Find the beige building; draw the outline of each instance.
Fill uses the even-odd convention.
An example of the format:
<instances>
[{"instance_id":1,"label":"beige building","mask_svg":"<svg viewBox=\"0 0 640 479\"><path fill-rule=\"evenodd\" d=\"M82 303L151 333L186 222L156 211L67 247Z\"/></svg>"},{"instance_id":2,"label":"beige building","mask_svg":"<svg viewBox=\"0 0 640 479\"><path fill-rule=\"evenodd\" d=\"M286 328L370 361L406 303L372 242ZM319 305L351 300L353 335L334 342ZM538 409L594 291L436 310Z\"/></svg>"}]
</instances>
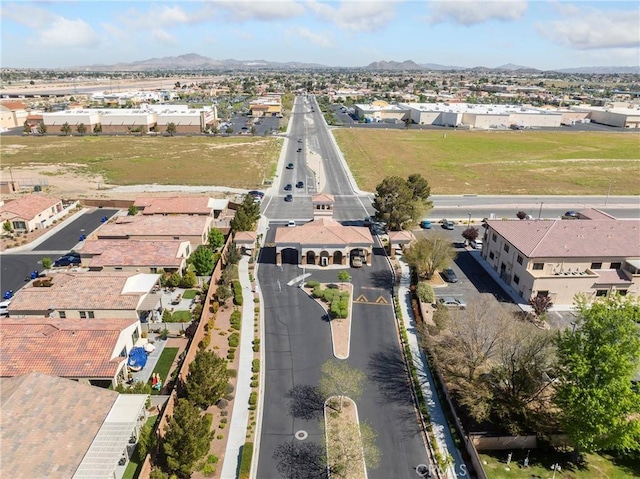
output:
<instances>
[{"instance_id":1,"label":"beige building","mask_svg":"<svg viewBox=\"0 0 640 479\"><path fill-rule=\"evenodd\" d=\"M394 104L390 104L383 100L378 100L368 104L354 104L355 114L358 119L362 119L368 121L380 122L385 121L403 121L409 117L409 109Z\"/></svg>"},{"instance_id":2,"label":"beige building","mask_svg":"<svg viewBox=\"0 0 640 479\"><path fill-rule=\"evenodd\" d=\"M505 283L517 291L525 302L538 295L549 296L555 305L571 305L576 294L582 293L590 297L608 296L614 293L637 296L640 291L640 220L620 220L609 218L605 215L589 214L593 219L563 220L518 220L511 221L489 220L483 240L482 256L494 269Z\"/></svg>"},{"instance_id":3,"label":"beige building","mask_svg":"<svg viewBox=\"0 0 640 479\"><path fill-rule=\"evenodd\" d=\"M5 101L0 104L0 130L5 128L9 129L23 126L28 116L25 103L14 101Z\"/></svg>"},{"instance_id":4,"label":"beige building","mask_svg":"<svg viewBox=\"0 0 640 479\"><path fill-rule=\"evenodd\" d=\"M373 239L369 229L365 227L344 226L333 219L333 207L335 200L333 196L328 194L320 194L312 197L313 209L313 220L303 225L294 227L278 227L275 237L276 247L276 262L279 266L283 263L326 266L331 265L342 265L347 266L352 263L354 258L361 258L363 264L370 264L373 244Z\"/></svg>"},{"instance_id":5,"label":"beige building","mask_svg":"<svg viewBox=\"0 0 640 479\"><path fill-rule=\"evenodd\" d=\"M54 220L58 219L64 210L63 204L60 199L34 193L6 203L0 207L0 220L3 224L7 220L15 231L32 231L50 226Z\"/></svg>"},{"instance_id":6,"label":"beige building","mask_svg":"<svg viewBox=\"0 0 640 479\"><path fill-rule=\"evenodd\" d=\"M169 273L178 273L182 275L186 268L186 261L191 253L191 247L189 241L118 240L98 240L86 240L79 251L83 265L88 267L90 271L136 272L156 274L162 271Z\"/></svg>"},{"instance_id":7,"label":"beige building","mask_svg":"<svg viewBox=\"0 0 640 479\"><path fill-rule=\"evenodd\" d=\"M628 104L617 104L610 107L600 107L585 105L575 106L571 109L580 112L587 112L591 121L606 125L623 128L640 128L640 106Z\"/></svg>"},{"instance_id":8,"label":"beige building","mask_svg":"<svg viewBox=\"0 0 640 479\"><path fill-rule=\"evenodd\" d=\"M144 319L156 309L159 301L153 293L159 284L160 274L152 274L117 272L59 272L50 274L47 278L37 278L16 292L8 309L11 318L35 318L85 319L89 320L102 318L113 319Z\"/></svg>"},{"instance_id":9,"label":"beige building","mask_svg":"<svg viewBox=\"0 0 640 479\"><path fill-rule=\"evenodd\" d=\"M228 205L228 199L216 199L209 197L184 196L180 197L140 197L135 200L134 205L143 215L187 215L210 216L217 218Z\"/></svg>"},{"instance_id":10,"label":"beige building","mask_svg":"<svg viewBox=\"0 0 640 479\"><path fill-rule=\"evenodd\" d=\"M254 117L271 116L278 116L282 115L282 110L281 95L265 95L267 96L260 97L249 104L250 115Z\"/></svg>"}]
</instances>

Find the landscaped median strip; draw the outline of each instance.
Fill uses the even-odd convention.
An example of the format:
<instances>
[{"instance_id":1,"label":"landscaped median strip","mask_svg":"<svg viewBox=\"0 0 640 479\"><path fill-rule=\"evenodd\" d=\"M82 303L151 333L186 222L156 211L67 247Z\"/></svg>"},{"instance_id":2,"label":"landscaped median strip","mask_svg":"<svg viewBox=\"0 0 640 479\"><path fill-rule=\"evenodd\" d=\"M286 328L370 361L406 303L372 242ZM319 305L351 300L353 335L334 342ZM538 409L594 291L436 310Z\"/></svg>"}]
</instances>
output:
<instances>
[{"instance_id":1,"label":"landscaped median strip","mask_svg":"<svg viewBox=\"0 0 640 479\"><path fill-rule=\"evenodd\" d=\"M327 460L333 473L345 479L364 479L368 478L358 415L356 403L346 396L332 396L324 404L325 434L327 445Z\"/></svg>"}]
</instances>

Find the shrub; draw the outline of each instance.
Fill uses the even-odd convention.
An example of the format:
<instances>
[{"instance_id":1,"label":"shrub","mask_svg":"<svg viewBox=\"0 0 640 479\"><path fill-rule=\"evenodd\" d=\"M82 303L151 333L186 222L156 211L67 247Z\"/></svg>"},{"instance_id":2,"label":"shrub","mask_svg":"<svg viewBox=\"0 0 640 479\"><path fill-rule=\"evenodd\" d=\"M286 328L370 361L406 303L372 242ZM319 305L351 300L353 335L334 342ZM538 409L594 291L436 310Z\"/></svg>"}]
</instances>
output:
<instances>
[{"instance_id":1,"label":"shrub","mask_svg":"<svg viewBox=\"0 0 640 479\"><path fill-rule=\"evenodd\" d=\"M306 283L306 287L314 289L315 288L321 284L317 281L309 281Z\"/></svg>"},{"instance_id":2,"label":"shrub","mask_svg":"<svg viewBox=\"0 0 640 479\"><path fill-rule=\"evenodd\" d=\"M228 369L228 376L231 378L236 378L237 376L237 370L235 369Z\"/></svg>"},{"instance_id":3,"label":"shrub","mask_svg":"<svg viewBox=\"0 0 640 479\"><path fill-rule=\"evenodd\" d=\"M313 297L318 298L322 298L323 296L323 289L318 283L313 289L312 293Z\"/></svg>"},{"instance_id":4,"label":"shrub","mask_svg":"<svg viewBox=\"0 0 640 479\"><path fill-rule=\"evenodd\" d=\"M249 479L250 475L251 468L251 464L253 453L253 443L247 441L242 448L238 477L240 479Z\"/></svg>"},{"instance_id":5,"label":"shrub","mask_svg":"<svg viewBox=\"0 0 640 479\"><path fill-rule=\"evenodd\" d=\"M203 338L199 344L199 348L202 350L206 350L210 344L211 342L211 338L209 334L206 334Z\"/></svg>"},{"instance_id":6,"label":"shrub","mask_svg":"<svg viewBox=\"0 0 640 479\"><path fill-rule=\"evenodd\" d=\"M421 302L429 303L433 303L435 300L435 295L433 287L429 284L425 282L419 282L416 288L416 294Z\"/></svg>"},{"instance_id":7,"label":"shrub","mask_svg":"<svg viewBox=\"0 0 640 479\"><path fill-rule=\"evenodd\" d=\"M233 361L235 358L235 353L233 352L228 352L227 357L228 360Z\"/></svg>"},{"instance_id":8,"label":"shrub","mask_svg":"<svg viewBox=\"0 0 640 479\"><path fill-rule=\"evenodd\" d=\"M223 398L223 399L218 400L216 404L217 407L222 410L226 409L228 406L228 400L227 400Z\"/></svg>"},{"instance_id":9,"label":"shrub","mask_svg":"<svg viewBox=\"0 0 640 479\"><path fill-rule=\"evenodd\" d=\"M219 309L220 305L221 304L217 301L215 301L211 303L210 311L213 313L217 313Z\"/></svg>"},{"instance_id":10,"label":"shrub","mask_svg":"<svg viewBox=\"0 0 640 479\"><path fill-rule=\"evenodd\" d=\"M253 388L257 388L259 384L259 382L257 381L251 381L250 383L250 387Z\"/></svg>"},{"instance_id":11,"label":"shrub","mask_svg":"<svg viewBox=\"0 0 640 479\"><path fill-rule=\"evenodd\" d=\"M234 331L228 338L228 342L230 347L233 348L238 347L240 338L238 333Z\"/></svg>"},{"instance_id":12,"label":"shrub","mask_svg":"<svg viewBox=\"0 0 640 479\"><path fill-rule=\"evenodd\" d=\"M254 373L258 373L260 370L260 360L258 359L254 359L252 362L252 372Z\"/></svg>"},{"instance_id":13,"label":"shrub","mask_svg":"<svg viewBox=\"0 0 640 479\"><path fill-rule=\"evenodd\" d=\"M256 391L250 393L249 404L249 405L253 406L256 405L258 396Z\"/></svg>"},{"instance_id":14,"label":"shrub","mask_svg":"<svg viewBox=\"0 0 640 479\"><path fill-rule=\"evenodd\" d=\"M231 328L235 329L236 330L240 330L242 318L241 313L240 311L233 311L230 317Z\"/></svg>"},{"instance_id":15,"label":"shrub","mask_svg":"<svg viewBox=\"0 0 640 479\"><path fill-rule=\"evenodd\" d=\"M242 287L239 281L233 281L232 286L233 284L233 287L234 303L239 306L242 306L243 304Z\"/></svg>"}]
</instances>

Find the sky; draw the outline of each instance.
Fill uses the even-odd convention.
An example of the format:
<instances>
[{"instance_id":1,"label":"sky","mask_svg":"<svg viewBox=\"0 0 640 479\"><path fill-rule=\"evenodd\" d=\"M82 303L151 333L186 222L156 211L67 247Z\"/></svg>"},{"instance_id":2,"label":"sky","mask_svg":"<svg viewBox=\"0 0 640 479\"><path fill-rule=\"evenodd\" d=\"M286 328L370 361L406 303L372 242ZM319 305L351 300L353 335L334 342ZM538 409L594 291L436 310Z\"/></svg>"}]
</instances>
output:
<instances>
[{"instance_id":1,"label":"sky","mask_svg":"<svg viewBox=\"0 0 640 479\"><path fill-rule=\"evenodd\" d=\"M640 7L637 1L499 0L382 1L354 0L333 1L295 0L129 1L3 1L0 5L1 36L0 65L7 68L52 68L122 63L194 53L218 60L228 59L307 62L336 67L360 67L375 61L405 61L467 67L495 67L509 63L546 70L587 66L638 66L640 62Z\"/></svg>"}]
</instances>

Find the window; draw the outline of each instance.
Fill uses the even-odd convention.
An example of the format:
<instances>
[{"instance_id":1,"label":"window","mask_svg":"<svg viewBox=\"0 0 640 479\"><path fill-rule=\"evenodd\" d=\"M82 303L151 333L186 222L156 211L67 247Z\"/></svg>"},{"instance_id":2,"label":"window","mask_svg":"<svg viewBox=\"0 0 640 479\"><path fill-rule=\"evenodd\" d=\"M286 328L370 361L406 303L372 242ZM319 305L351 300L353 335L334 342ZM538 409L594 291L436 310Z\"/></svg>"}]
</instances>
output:
<instances>
[{"instance_id":1,"label":"window","mask_svg":"<svg viewBox=\"0 0 640 479\"><path fill-rule=\"evenodd\" d=\"M79 311L80 318L82 319L86 319L87 316L85 311Z\"/></svg>"},{"instance_id":2,"label":"window","mask_svg":"<svg viewBox=\"0 0 640 479\"><path fill-rule=\"evenodd\" d=\"M137 328L136 328L133 333L131 338L132 340L132 344L133 342L134 346L139 338L139 332Z\"/></svg>"},{"instance_id":3,"label":"window","mask_svg":"<svg viewBox=\"0 0 640 479\"><path fill-rule=\"evenodd\" d=\"M156 267L152 267L151 266L150 271L153 274L157 274L158 270L158 268Z\"/></svg>"},{"instance_id":4,"label":"window","mask_svg":"<svg viewBox=\"0 0 640 479\"><path fill-rule=\"evenodd\" d=\"M492 241L496 242L497 240L497 236L494 232L492 235Z\"/></svg>"},{"instance_id":5,"label":"window","mask_svg":"<svg viewBox=\"0 0 640 479\"><path fill-rule=\"evenodd\" d=\"M178 240L181 238L178 236L174 236L173 238L174 240Z\"/></svg>"},{"instance_id":6,"label":"window","mask_svg":"<svg viewBox=\"0 0 640 479\"><path fill-rule=\"evenodd\" d=\"M544 263L533 263L533 270L543 270L544 268Z\"/></svg>"},{"instance_id":7,"label":"window","mask_svg":"<svg viewBox=\"0 0 640 479\"><path fill-rule=\"evenodd\" d=\"M598 270L601 269L602 265L602 263L600 262L593 262L595 263L591 263L590 269L594 270Z\"/></svg>"},{"instance_id":8,"label":"window","mask_svg":"<svg viewBox=\"0 0 640 479\"><path fill-rule=\"evenodd\" d=\"M617 293L621 296L626 296L627 294L627 290L618 290Z\"/></svg>"},{"instance_id":9,"label":"window","mask_svg":"<svg viewBox=\"0 0 640 479\"><path fill-rule=\"evenodd\" d=\"M121 267L114 267L114 270L117 271L123 271L123 268Z\"/></svg>"},{"instance_id":10,"label":"window","mask_svg":"<svg viewBox=\"0 0 640 479\"><path fill-rule=\"evenodd\" d=\"M519 276L515 275L513 279L513 281L515 284L519 284L520 279Z\"/></svg>"},{"instance_id":11,"label":"window","mask_svg":"<svg viewBox=\"0 0 640 479\"><path fill-rule=\"evenodd\" d=\"M120 351L119 357L126 357L127 355L126 345L121 352Z\"/></svg>"},{"instance_id":12,"label":"window","mask_svg":"<svg viewBox=\"0 0 640 479\"><path fill-rule=\"evenodd\" d=\"M596 290L596 296L599 297L606 297L607 295L607 290Z\"/></svg>"},{"instance_id":13,"label":"window","mask_svg":"<svg viewBox=\"0 0 640 479\"><path fill-rule=\"evenodd\" d=\"M542 291L538 291L537 294L538 297L547 297L549 296L549 292L548 290L544 290Z\"/></svg>"},{"instance_id":14,"label":"window","mask_svg":"<svg viewBox=\"0 0 640 479\"><path fill-rule=\"evenodd\" d=\"M493 252L490 252L489 255L490 259L494 259L495 256Z\"/></svg>"},{"instance_id":15,"label":"window","mask_svg":"<svg viewBox=\"0 0 640 479\"><path fill-rule=\"evenodd\" d=\"M613 269L620 269L621 267L621 262L613 262L610 264L610 268Z\"/></svg>"},{"instance_id":16,"label":"window","mask_svg":"<svg viewBox=\"0 0 640 479\"><path fill-rule=\"evenodd\" d=\"M64 311L59 311L58 313L60 318L62 319L66 319L66 312Z\"/></svg>"},{"instance_id":17,"label":"window","mask_svg":"<svg viewBox=\"0 0 640 479\"><path fill-rule=\"evenodd\" d=\"M91 319L95 319L95 316L94 311L89 311L88 314L88 318Z\"/></svg>"},{"instance_id":18,"label":"window","mask_svg":"<svg viewBox=\"0 0 640 479\"><path fill-rule=\"evenodd\" d=\"M519 255L518 254L517 259L518 264L522 265L523 263L523 257Z\"/></svg>"},{"instance_id":19,"label":"window","mask_svg":"<svg viewBox=\"0 0 640 479\"><path fill-rule=\"evenodd\" d=\"M509 245L508 244L504 244L503 248L505 252L507 252L508 254L510 247L509 249Z\"/></svg>"}]
</instances>

